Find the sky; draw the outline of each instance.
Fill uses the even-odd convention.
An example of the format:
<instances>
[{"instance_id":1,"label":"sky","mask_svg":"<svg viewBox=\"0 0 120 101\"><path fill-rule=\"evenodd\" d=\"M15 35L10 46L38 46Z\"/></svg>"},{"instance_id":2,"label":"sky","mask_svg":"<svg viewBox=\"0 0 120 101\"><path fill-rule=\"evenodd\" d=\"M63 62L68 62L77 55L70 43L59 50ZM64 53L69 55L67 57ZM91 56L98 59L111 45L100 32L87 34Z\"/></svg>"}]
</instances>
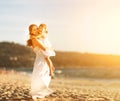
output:
<instances>
[{"instance_id":1,"label":"sky","mask_svg":"<svg viewBox=\"0 0 120 101\"><path fill-rule=\"evenodd\" d=\"M112 54L118 54L120 55L120 7L120 1L118 0L1 0L0 5L0 42L5 41L13 42L18 43L25 45L26 44L26 40L29 38L29 34L28 29L29 25L34 23L35 24L39 25L40 23L44 23L47 25L48 29L48 37L53 46L55 50L66 51L72 51L93 53Z\"/></svg>"}]
</instances>

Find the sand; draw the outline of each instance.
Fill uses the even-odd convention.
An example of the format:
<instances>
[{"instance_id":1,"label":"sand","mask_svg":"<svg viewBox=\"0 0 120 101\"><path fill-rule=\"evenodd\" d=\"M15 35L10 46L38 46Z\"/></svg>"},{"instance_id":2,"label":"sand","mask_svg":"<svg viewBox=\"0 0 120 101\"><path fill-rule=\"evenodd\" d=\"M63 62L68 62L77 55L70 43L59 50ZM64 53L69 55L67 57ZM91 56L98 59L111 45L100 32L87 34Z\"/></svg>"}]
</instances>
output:
<instances>
[{"instance_id":1,"label":"sand","mask_svg":"<svg viewBox=\"0 0 120 101\"><path fill-rule=\"evenodd\" d=\"M39 100L41 101L120 101L120 81L118 80L104 80L92 79L74 78L62 78L56 77L51 81L50 86L50 88L54 90L54 93L42 99ZM10 73L6 74L0 74L0 101L34 101L31 99L30 90L30 76L24 73Z\"/></svg>"}]
</instances>

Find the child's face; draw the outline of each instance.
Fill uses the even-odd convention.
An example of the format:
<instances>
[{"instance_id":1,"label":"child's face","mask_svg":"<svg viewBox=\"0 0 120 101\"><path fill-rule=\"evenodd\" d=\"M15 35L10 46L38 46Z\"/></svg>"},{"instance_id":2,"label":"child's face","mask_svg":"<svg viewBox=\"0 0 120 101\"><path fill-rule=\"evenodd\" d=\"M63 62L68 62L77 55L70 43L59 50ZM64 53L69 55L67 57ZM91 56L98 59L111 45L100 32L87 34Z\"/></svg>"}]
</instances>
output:
<instances>
[{"instance_id":1,"label":"child's face","mask_svg":"<svg viewBox=\"0 0 120 101\"><path fill-rule=\"evenodd\" d=\"M43 37L47 36L45 35L46 33L46 27L39 27L38 30L38 35L42 37Z\"/></svg>"},{"instance_id":2,"label":"child's face","mask_svg":"<svg viewBox=\"0 0 120 101\"><path fill-rule=\"evenodd\" d=\"M44 28L42 28L42 36L45 37L46 37L46 33L47 35L46 31L46 27Z\"/></svg>"},{"instance_id":3,"label":"child's face","mask_svg":"<svg viewBox=\"0 0 120 101\"><path fill-rule=\"evenodd\" d=\"M47 33L47 27L45 25L42 29L42 33Z\"/></svg>"}]
</instances>

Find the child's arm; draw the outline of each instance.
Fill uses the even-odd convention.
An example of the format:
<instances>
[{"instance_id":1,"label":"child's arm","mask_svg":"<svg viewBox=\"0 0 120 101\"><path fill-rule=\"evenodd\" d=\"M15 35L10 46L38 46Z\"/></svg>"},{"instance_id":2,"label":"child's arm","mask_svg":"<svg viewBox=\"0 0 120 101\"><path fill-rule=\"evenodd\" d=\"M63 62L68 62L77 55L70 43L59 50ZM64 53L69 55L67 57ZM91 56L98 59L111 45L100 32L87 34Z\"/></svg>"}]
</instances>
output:
<instances>
[{"instance_id":1,"label":"child's arm","mask_svg":"<svg viewBox=\"0 0 120 101\"><path fill-rule=\"evenodd\" d=\"M38 47L45 51L46 49L42 43L38 42L39 41L35 38L32 39L33 47L35 46L39 46Z\"/></svg>"}]
</instances>

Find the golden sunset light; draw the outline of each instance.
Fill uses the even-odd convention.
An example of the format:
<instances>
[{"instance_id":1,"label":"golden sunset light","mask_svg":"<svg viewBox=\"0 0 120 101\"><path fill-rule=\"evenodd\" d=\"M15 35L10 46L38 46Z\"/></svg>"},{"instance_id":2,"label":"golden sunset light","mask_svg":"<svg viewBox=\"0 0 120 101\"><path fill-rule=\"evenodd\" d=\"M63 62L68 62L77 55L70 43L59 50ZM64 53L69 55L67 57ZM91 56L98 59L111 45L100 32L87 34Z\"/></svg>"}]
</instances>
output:
<instances>
[{"instance_id":1,"label":"golden sunset light","mask_svg":"<svg viewBox=\"0 0 120 101\"><path fill-rule=\"evenodd\" d=\"M52 42L53 45L56 50L67 51L73 51L94 53L111 54L120 54L120 46L119 48L120 39L119 41L120 36L120 32L119 28L120 24L120 1L118 0L69 0L63 1L65 0L57 1L53 0L53 1L43 1L36 0L36 2L30 1L32 2L28 2L28 0L27 0L23 2L21 1L17 1L13 3L11 2L1 2L2 7L1 12L2 14L0 18L1 18L1 29L0 27L1 35L0 40L3 41L12 41L20 43L25 45L26 44L26 40L28 36L27 25L33 23L37 23L35 24L39 25L39 23L46 23L48 27L49 34L48 36ZM32 6L33 8L30 7Z\"/></svg>"}]
</instances>

